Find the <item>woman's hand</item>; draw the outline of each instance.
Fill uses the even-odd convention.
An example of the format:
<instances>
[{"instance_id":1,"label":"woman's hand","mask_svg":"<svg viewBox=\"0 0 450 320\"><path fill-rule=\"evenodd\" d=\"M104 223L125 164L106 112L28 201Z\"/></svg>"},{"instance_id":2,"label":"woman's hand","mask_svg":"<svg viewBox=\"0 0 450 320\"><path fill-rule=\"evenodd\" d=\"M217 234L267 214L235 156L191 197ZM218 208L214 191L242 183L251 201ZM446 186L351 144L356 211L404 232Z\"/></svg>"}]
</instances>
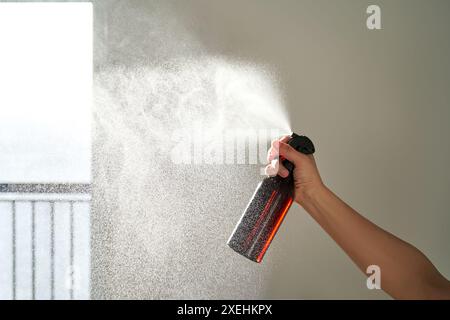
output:
<instances>
[{"instance_id":1,"label":"woman's hand","mask_svg":"<svg viewBox=\"0 0 450 320\"><path fill-rule=\"evenodd\" d=\"M293 163L295 167L293 172L295 189L295 201L302 205L304 203L311 193L323 187L323 184L318 170L313 155L306 155L297 151L288 144L287 144L291 136L285 136L280 139L273 140L269 150L267 159L269 163L266 168L265 171L267 175L273 176L277 174L282 177L286 177L289 175L289 171L282 165L282 160L286 159Z\"/></svg>"}]
</instances>

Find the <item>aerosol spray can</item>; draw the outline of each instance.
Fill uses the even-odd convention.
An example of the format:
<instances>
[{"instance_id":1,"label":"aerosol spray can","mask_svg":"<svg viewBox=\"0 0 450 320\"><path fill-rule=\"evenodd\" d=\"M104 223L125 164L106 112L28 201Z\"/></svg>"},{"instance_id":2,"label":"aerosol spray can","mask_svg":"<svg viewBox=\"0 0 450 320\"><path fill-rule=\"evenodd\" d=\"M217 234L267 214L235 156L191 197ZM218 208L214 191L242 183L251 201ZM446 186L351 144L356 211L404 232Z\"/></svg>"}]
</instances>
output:
<instances>
[{"instance_id":1,"label":"aerosol spray can","mask_svg":"<svg viewBox=\"0 0 450 320\"><path fill-rule=\"evenodd\" d=\"M294 165L286 159L279 158L283 165L289 170L289 174L285 179L278 175L271 177L266 177L258 186L242 216L228 241L227 245L240 254L255 262L261 262L266 251L280 226L294 199L294 188L293 173ZM298 151L307 154L312 154L315 150L313 143L309 138L292 133L291 137L288 144Z\"/></svg>"}]
</instances>

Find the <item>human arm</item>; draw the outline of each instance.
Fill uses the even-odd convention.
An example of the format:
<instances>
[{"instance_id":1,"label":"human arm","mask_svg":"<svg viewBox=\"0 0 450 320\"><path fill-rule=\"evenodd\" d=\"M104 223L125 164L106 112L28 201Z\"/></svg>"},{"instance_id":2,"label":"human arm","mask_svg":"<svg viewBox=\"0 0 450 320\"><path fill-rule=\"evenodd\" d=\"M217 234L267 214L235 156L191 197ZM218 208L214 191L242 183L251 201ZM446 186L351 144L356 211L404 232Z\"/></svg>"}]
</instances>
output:
<instances>
[{"instance_id":1,"label":"human arm","mask_svg":"<svg viewBox=\"0 0 450 320\"><path fill-rule=\"evenodd\" d=\"M283 157L295 164L294 175L295 199L319 224L348 255L364 273L369 265L379 265L381 272L381 286L383 290L395 298L402 299L450 299L450 282L442 276L425 255L416 248L379 227L358 213L327 188L323 183L312 155L305 155L296 151L286 143L288 138L275 141L269 151L268 161L273 161L268 168L268 172L276 170L279 175L286 176L288 172L277 159L278 155Z\"/></svg>"}]
</instances>

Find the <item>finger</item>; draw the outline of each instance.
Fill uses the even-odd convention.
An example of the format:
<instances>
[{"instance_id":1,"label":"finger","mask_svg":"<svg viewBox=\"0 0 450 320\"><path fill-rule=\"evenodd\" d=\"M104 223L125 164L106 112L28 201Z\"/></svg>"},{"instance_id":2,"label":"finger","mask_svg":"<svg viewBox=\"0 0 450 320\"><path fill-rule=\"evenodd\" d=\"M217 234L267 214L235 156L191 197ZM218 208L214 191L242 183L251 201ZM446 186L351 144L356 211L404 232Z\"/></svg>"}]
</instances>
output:
<instances>
[{"instance_id":1,"label":"finger","mask_svg":"<svg viewBox=\"0 0 450 320\"><path fill-rule=\"evenodd\" d=\"M271 144L271 148L273 148L277 150L278 150L279 146L279 144L280 140L276 139L274 140L272 140Z\"/></svg>"},{"instance_id":2,"label":"finger","mask_svg":"<svg viewBox=\"0 0 450 320\"><path fill-rule=\"evenodd\" d=\"M278 175L284 178L286 178L289 174L290 172L285 168L281 162L280 163L278 169Z\"/></svg>"},{"instance_id":3,"label":"finger","mask_svg":"<svg viewBox=\"0 0 450 320\"><path fill-rule=\"evenodd\" d=\"M289 172L283 165L279 160L272 160L270 164L265 167L265 174L269 176L274 176L278 174L279 175L284 178L288 176L289 174Z\"/></svg>"},{"instance_id":4,"label":"finger","mask_svg":"<svg viewBox=\"0 0 450 320\"><path fill-rule=\"evenodd\" d=\"M271 145L271 147L275 147L274 148L278 149L279 143L280 142L288 143L287 142L292 138L288 135L284 135L286 136L283 136L279 138L272 140Z\"/></svg>"},{"instance_id":5,"label":"finger","mask_svg":"<svg viewBox=\"0 0 450 320\"><path fill-rule=\"evenodd\" d=\"M279 155L278 150L272 147L268 150L267 158L267 162L269 163L274 159L278 159L279 157Z\"/></svg>"},{"instance_id":6,"label":"finger","mask_svg":"<svg viewBox=\"0 0 450 320\"><path fill-rule=\"evenodd\" d=\"M280 163L278 159L273 159L268 166L268 175L269 175L273 176L278 174L279 173Z\"/></svg>"},{"instance_id":7,"label":"finger","mask_svg":"<svg viewBox=\"0 0 450 320\"><path fill-rule=\"evenodd\" d=\"M279 155L283 157L291 162L295 164L299 162L301 160L302 154L286 143L280 142L279 147Z\"/></svg>"},{"instance_id":8,"label":"finger","mask_svg":"<svg viewBox=\"0 0 450 320\"><path fill-rule=\"evenodd\" d=\"M268 176L272 176L270 177L277 175L277 171L275 167L271 164L268 164L265 168L265 174Z\"/></svg>"},{"instance_id":9,"label":"finger","mask_svg":"<svg viewBox=\"0 0 450 320\"><path fill-rule=\"evenodd\" d=\"M271 142L271 146L269 150L268 151L267 158L267 162L271 162L273 159L278 158L279 154L278 150L279 148L279 143L282 142L287 142L289 141L291 137L287 135L286 136L282 136L280 139L276 139Z\"/></svg>"},{"instance_id":10,"label":"finger","mask_svg":"<svg viewBox=\"0 0 450 320\"><path fill-rule=\"evenodd\" d=\"M271 177L275 175L275 173L274 173L272 168L271 165L267 165L265 168L264 172L265 174L266 175Z\"/></svg>"},{"instance_id":11,"label":"finger","mask_svg":"<svg viewBox=\"0 0 450 320\"><path fill-rule=\"evenodd\" d=\"M282 136L279 140L280 142L287 143L291 138L291 136L289 135L284 135L286 136Z\"/></svg>"},{"instance_id":12,"label":"finger","mask_svg":"<svg viewBox=\"0 0 450 320\"><path fill-rule=\"evenodd\" d=\"M282 137L278 139L274 139L271 143L271 147L276 149L277 151L279 148L279 144L280 142L287 143L290 139L292 137L288 136L282 136Z\"/></svg>"}]
</instances>

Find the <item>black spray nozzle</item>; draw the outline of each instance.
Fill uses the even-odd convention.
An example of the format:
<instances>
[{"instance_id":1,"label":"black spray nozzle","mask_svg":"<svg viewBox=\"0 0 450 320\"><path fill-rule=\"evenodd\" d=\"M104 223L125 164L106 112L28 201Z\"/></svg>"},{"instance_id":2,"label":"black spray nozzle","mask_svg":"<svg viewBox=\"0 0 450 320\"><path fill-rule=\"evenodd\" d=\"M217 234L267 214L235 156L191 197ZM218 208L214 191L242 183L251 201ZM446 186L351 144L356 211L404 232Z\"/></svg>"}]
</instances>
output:
<instances>
[{"instance_id":1,"label":"black spray nozzle","mask_svg":"<svg viewBox=\"0 0 450 320\"><path fill-rule=\"evenodd\" d=\"M288 143L288 144L298 151L304 154L312 154L315 152L315 148L312 141L307 137L305 136L299 135L295 133L291 133L291 138Z\"/></svg>"},{"instance_id":2,"label":"black spray nozzle","mask_svg":"<svg viewBox=\"0 0 450 320\"><path fill-rule=\"evenodd\" d=\"M308 137L294 133L291 133L291 138L288 142L289 145L298 151L304 154L312 154L315 152L315 148L313 143ZM286 159L283 161L283 165L287 168L291 174L295 166L291 162Z\"/></svg>"}]
</instances>

